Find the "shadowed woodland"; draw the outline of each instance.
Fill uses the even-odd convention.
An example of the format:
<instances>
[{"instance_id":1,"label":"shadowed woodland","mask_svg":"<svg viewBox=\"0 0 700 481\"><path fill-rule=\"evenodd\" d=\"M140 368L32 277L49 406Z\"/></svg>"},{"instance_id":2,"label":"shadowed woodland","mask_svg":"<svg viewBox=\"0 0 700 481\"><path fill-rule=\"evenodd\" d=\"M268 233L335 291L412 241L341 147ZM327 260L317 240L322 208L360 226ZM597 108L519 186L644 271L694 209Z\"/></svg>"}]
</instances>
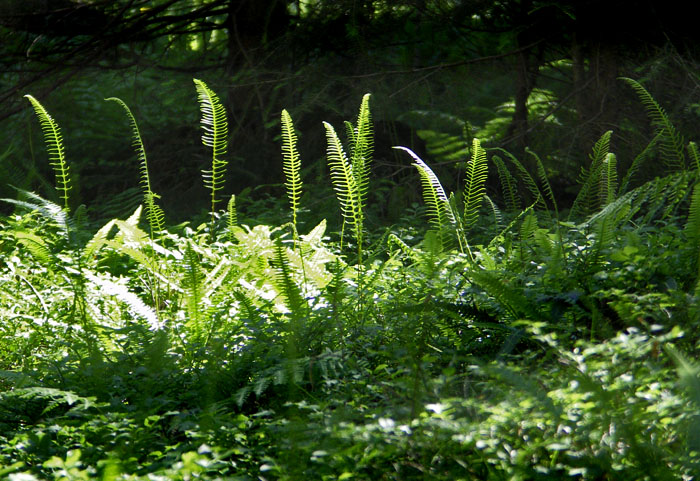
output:
<instances>
[{"instance_id":1,"label":"shadowed woodland","mask_svg":"<svg viewBox=\"0 0 700 481\"><path fill-rule=\"evenodd\" d=\"M6 0L0 3L0 445L0 480L76 479L375 480L696 479L700 474L700 364L697 360L700 316L699 40L687 2L410 0Z\"/></svg>"}]
</instances>

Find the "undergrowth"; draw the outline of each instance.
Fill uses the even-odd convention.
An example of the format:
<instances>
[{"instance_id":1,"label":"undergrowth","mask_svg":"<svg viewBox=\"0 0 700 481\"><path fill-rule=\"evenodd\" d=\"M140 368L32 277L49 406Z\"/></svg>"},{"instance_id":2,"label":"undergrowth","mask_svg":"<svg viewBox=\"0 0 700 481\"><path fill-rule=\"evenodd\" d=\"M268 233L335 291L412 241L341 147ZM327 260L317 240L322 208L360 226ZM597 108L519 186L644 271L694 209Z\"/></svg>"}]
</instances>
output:
<instances>
[{"instance_id":1,"label":"undergrowth","mask_svg":"<svg viewBox=\"0 0 700 481\"><path fill-rule=\"evenodd\" d=\"M247 225L240 220L273 213L239 213L235 195L225 196L227 114L213 91L202 80L194 80L202 115L203 143L212 150L212 164L203 168L203 182L210 192L211 210L207 223L170 226L158 202L136 118L123 100L112 98L126 113L141 180L143 203L129 216L90 230L84 207L71 204L70 152L64 148L58 123L35 98L27 96L41 124L61 206L23 189L10 202L17 210L0 221L0 478L15 480L54 479L489 479L693 479L698 474L700 385L695 357L698 334L700 207L697 148L693 142L686 146L666 115L640 83L626 79L643 100L657 133L620 181L608 131L592 148L590 167L580 172L580 191L571 208L560 211L541 160L533 151L535 173L507 151L485 148L477 138L458 149L467 175L459 193L447 193L429 164L404 146L426 203L390 228L374 233L368 227L373 141L369 94L363 97L356 122L346 122L343 137L326 122L329 178L340 208L337 232L322 218L307 226L298 217L306 208L297 135L290 112L281 112L283 170L289 214L280 221ZM655 154L669 172L637 186L634 175ZM500 182L501 194L486 189L489 174Z\"/></svg>"}]
</instances>

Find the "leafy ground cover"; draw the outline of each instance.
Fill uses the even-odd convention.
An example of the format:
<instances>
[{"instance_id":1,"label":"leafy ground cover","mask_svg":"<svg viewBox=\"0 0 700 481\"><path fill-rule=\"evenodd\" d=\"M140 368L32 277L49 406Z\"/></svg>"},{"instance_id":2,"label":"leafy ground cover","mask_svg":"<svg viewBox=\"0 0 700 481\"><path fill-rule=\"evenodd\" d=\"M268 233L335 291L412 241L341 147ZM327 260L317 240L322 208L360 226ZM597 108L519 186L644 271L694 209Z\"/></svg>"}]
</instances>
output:
<instances>
[{"instance_id":1,"label":"leafy ground cover","mask_svg":"<svg viewBox=\"0 0 700 481\"><path fill-rule=\"evenodd\" d=\"M113 99L125 111L139 165L144 203L130 216L93 227L83 208L72 206L70 166L57 123L36 99L29 98L42 126L50 162L56 175L59 204L22 190L11 202L18 210L0 221L0 476L14 481L40 479L342 479L528 480L535 479L695 479L699 470L700 367L692 360L697 349L700 218L699 159L694 143L685 144L660 107L639 84L632 80L658 132L619 182L607 132L592 149L590 168L581 174L581 190L569 212L560 212L543 168L532 175L508 152L484 149L478 141L465 142L465 180L462 192L447 194L428 164L406 148L403 153L414 165L426 204L387 229L368 229L373 141L369 96L364 96L356 121L345 124L345 140L326 122L330 179L340 208L335 230L308 210L293 122L286 110L282 115L282 167L286 178L287 199L265 204L266 212L238 213L235 197L223 198L227 124L215 92L196 79L205 147L211 152L211 166L203 173L213 213L201 223L166 227L135 118L122 100ZM652 157L665 162L665 175L633 188L635 173ZM490 193L489 169L501 193ZM248 224L245 216L271 220Z\"/></svg>"}]
</instances>

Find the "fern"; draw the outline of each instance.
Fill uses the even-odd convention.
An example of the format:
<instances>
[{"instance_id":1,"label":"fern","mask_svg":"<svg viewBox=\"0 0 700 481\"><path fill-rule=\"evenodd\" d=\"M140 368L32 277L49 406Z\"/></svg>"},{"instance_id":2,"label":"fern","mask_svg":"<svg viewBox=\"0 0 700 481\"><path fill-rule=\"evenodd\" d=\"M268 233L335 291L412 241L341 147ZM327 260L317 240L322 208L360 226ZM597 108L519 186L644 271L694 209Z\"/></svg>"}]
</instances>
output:
<instances>
[{"instance_id":1,"label":"fern","mask_svg":"<svg viewBox=\"0 0 700 481\"><path fill-rule=\"evenodd\" d=\"M569 214L569 219L579 216L587 216L600 207L600 198L597 194L600 183L602 167L605 160L609 152L609 148L612 131L606 131L598 140L594 145L591 156L591 167L587 170L582 168L579 179L581 187L574 201Z\"/></svg>"},{"instance_id":2,"label":"fern","mask_svg":"<svg viewBox=\"0 0 700 481\"><path fill-rule=\"evenodd\" d=\"M618 195L621 195L626 192L633 176L638 170L640 166L651 154L661 135L657 134L647 146L637 155L628 169L620 185Z\"/></svg>"},{"instance_id":3,"label":"fern","mask_svg":"<svg viewBox=\"0 0 700 481\"><path fill-rule=\"evenodd\" d=\"M487 179L488 168L486 154L478 139L474 137L472 145L472 153L471 160L467 163L465 180L464 201L464 220L465 228L469 229L475 225L478 219L478 212L485 194L485 183Z\"/></svg>"},{"instance_id":4,"label":"fern","mask_svg":"<svg viewBox=\"0 0 700 481\"><path fill-rule=\"evenodd\" d=\"M555 197L552 190L544 165L539 156L528 148L525 148L526 152L532 156L535 159L537 167L537 174L539 178L544 194L549 201L553 207L555 212L555 217L558 218L558 209Z\"/></svg>"},{"instance_id":5,"label":"fern","mask_svg":"<svg viewBox=\"0 0 700 481\"><path fill-rule=\"evenodd\" d=\"M184 276L182 283L185 293L185 306L188 317L186 324L192 334L192 338L196 341L202 341L204 332L203 319L201 305L204 295L204 285L203 287L204 275L202 272L201 263L197 253L194 249L191 241L188 241L186 247L184 255Z\"/></svg>"},{"instance_id":6,"label":"fern","mask_svg":"<svg viewBox=\"0 0 700 481\"><path fill-rule=\"evenodd\" d=\"M373 131L371 114L369 104L371 94L365 94L362 99L356 126L353 132L350 154L350 158L354 175L356 180L360 205L366 205L366 198L369 186L370 168L373 152Z\"/></svg>"},{"instance_id":7,"label":"fern","mask_svg":"<svg viewBox=\"0 0 700 481\"><path fill-rule=\"evenodd\" d=\"M687 148L693 165L692 166L694 170L700 172L700 153L698 152L698 148L696 143L691 141L688 145Z\"/></svg>"},{"instance_id":8,"label":"fern","mask_svg":"<svg viewBox=\"0 0 700 481\"><path fill-rule=\"evenodd\" d=\"M324 121L327 139L327 150L328 164L330 169L332 182L340 205L343 218L343 225L348 224L352 230L360 253L363 237L363 229L364 217L362 199L356 176L353 171L353 166L348 160L342 145L333 127L328 123ZM342 232L341 234L341 246L342 244Z\"/></svg>"},{"instance_id":9,"label":"fern","mask_svg":"<svg viewBox=\"0 0 700 481\"><path fill-rule=\"evenodd\" d=\"M218 97L203 81L194 78L201 114L201 126L203 130L202 141L205 146L212 148L212 160L211 169L202 171L205 187L209 189L211 201L212 228L218 199L217 192L223 189L227 162L223 157L227 151L228 124L225 109Z\"/></svg>"},{"instance_id":10,"label":"fern","mask_svg":"<svg viewBox=\"0 0 700 481\"><path fill-rule=\"evenodd\" d=\"M686 167L686 161L684 151L684 141L681 135L676 130L665 111L656 101L646 89L638 82L630 78L621 78L637 93L651 120L652 124L656 129L657 133L661 135L660 140L660 151L662 156L662 160L671 171L684 170Z\"/></svg>"},{"instance_id":11,"label":"fern","mask_svg":"<svg viewBox=\"0 0 700 481\"><path fill-rule=\"evenodd\" d=\"M286 179L285 185L292 213L292 220L296 237L298 231L297 220L297 213L300 201L302 184L300 173L301 164L299 154L296 147L297 139L293 124L292 119L287 110L282 110L281 116L282 136L283 169Z\"/></svg>"},{"instance_id":12,"label":"fern","mask_svg":"<svg viewBox=\"0 0 700 481\"><path fill-rule=\"evenodd\" d=\"M63 208L69 211L69 192L72 187L69 166L66 161L62 135L59 126L52 116L48 113L40 102L30 95L25 95L32 105L35 112L40 122L48 155L49 155L49 162L54 171L56 182L56 188L59 193L59 197L63 202Z\"/></svg>"},{"instance_id":13,"label":"fern","mask_svg":"<svg viewBox=\"0 0 700 481\"><path fill-rule=\"evenodd\" d=\"M493 156L492 160L496 166L502 189L504 202L505 202L507 211L515 211L519 209L520 205L520 200L517 191L517 181L508 170L502 159L498 156Z\"/></svg>"},{"instance_id":14,"label":"fern","mask_svg":"<svg viewBox=\"0 0 700 481\"><path fill-rule=\"evenodd\" d=\"M135 149L140 166L141 182L146 210L146 217L148 221L152 238L158 233L162 232L164 228L164 212L156 202L159 197L152 189L149 173L147 158L139 128L135 118L130 109L121 99L114 97L106 98L107 101L113 101L119 104L125 111L129 121L132 131L132 145Z\"/></svg>"},{"instance_id":15,"label":"fern","mask_svg":"<svg viewBox=\"0 0 700 481\"><path fill-rule=\"evenodd\" d=\"M303 293L294 279L291 263L286 249L278 239L275 244L274 262L275 268L274 284L278 292L282 297L287 308L290 312L293 319L297 320L301 318L305 304Z\"/></svg>"},{"instance_id":16,"label":"fern","mask_svg":"<svg viewBox=\"0 0 700 481\"><path fill-rule=\"evenodd\" d=\"M692 193L687 221L685 227L686 236L694 254L693 263L697 266L699 279L700 279L700 184L696 184Z\"/></svg>"},{"instance_id":17,"label":"fern","mask_svg":"<svg viewBox=\"0 0 700 481\"><path fill-rule=\"evenodd\" d=\"M530 192L535 202L539 207L548 212L548 208L544 197L537 184L531 175L518 159L505 149L497 148L493 149L502 152L515 168L520 178Z\"/></svg>"},{"instance_id":18,"label":"fern","mask_svg":"<svg viewBox=\"0 0 700 481\"><path fill-rule=\"evenodd\" d=\"M111 279L105 274L98 276L87 269L84 269L81 274L92 283L99 287L100 291L104 294L114 296L127 305L132 312L147 321L151 329L159 329L163 327L155 311L149 307L135 294L129 291L127 287L123 284Z\"/></svg>"},{"instance_id":19,"label":"fern","mask_svg":"<svg viewBox=\"0 0 700 481\"><path fill-rule=\"evenodd\" d=\"M429 221L434 227L440 238L441 244L446 247L447 241L446 234L450 232L449 227L455 225L455 217L452 210L447 196L438 178L429 166L412 151L405 147L398 146L393 148L407 152L414 160L413 164L417 169L421 178L422 185L423 197L428 209Z\"/></svg>"},{"instance_id":20,"label":"fern","mask_svg":"<svg viewBox=\"0 0 700 481\"><path fill-rule=\"evenodd\" d=\"M238 219L236 207L236 195L231 195L227 204L227 216L226 216L229 241L232 242L235 240L234 232L234 228L238 225Z\"/></svg>"},{"instance_id":21,"label":"fern","mask_svg":"<svg viewBox=\"0 0 700 481\"><path fill-rule=\"evenodd\" d=\"M617 189L617 163L615 154L611 153L608 153L603 162L600 179L600 189L599 187L601 201L601 205L604 206L615 200Z\"/></svg>"}]
</instances>

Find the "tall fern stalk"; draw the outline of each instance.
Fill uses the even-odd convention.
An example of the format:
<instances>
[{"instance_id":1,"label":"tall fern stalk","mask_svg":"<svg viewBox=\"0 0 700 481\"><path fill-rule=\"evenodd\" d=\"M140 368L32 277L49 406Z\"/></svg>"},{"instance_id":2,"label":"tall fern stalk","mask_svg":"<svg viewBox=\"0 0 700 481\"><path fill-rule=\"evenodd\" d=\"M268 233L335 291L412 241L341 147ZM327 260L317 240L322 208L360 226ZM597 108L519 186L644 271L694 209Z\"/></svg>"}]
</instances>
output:
<instances>
[{"instance_id":1,"label":"tall fern stalk","mask_svg":"<svg viewBox=\"0 0 700 481\"><path fill-rule=\"evenodd\" d=\"M297 214L300 201L302 184L300 172L301 164L299 154L296 147L297 137L290 114L286 110L282 110L281 116L282 136L283 169L286 180L285 185L291 209L295 240L297 240L298 236Z\"/></svg>"},{"instance_id":2,"label":"tall fern stalk","mask_svg":"<svg viewBox=\"0 0 700 481\"><path fill-rule=\"evenodd\" d=\"M164 213L156 201L161 197L152 190L146 153L138 125L135 118L127 104L117 97L112 97L105 100L115 102L123 108L128 118L132 132L132 145L136 152L140 166L141 182L144 198L144 203L146 211L146 215L149 225L149 235L151 243L150 261L151 265L150 267L154 275L150 275L151 293L151 297L157 313L159 313L160 298L159 271L159 264L155 257L155 247L156 239L159 238L164 229Z\"/></svg>"},{"instance_id":3,"label":"tall fern stalk","mask_svg":"<svg viewBox=\"0 0 700 481\"><path fill-rule=\"evenodd\" d=\"M217 200L217 192L223 189L227 162L223 157L227 152L228 123L225 109L218 97L202 80L193 79L197 91L201 114L201 126L203 130L202 141L204 145L212 149L212 159L211 170L202 170L205 187L209 189L211 202L211 228L213 233Z\"/></svg>"},{"instance_id":4,"label":"tall fern stalk","mask_svg":"<svg viewBox=\"0 0 700 481\"><path fill-rule=\"evenodd\" d=\"M47 151L49 158L49 162L55 174L56 184L56 188L59 194L59 198L63 201L63 207L67 212L69 209L69 192L71 189L71 181L69 167L66 161L62 135L58 124L46 110L40 102L30 95L25 95L31 104L40 122L41 127Z\"/></svg>"}]
</instances>

